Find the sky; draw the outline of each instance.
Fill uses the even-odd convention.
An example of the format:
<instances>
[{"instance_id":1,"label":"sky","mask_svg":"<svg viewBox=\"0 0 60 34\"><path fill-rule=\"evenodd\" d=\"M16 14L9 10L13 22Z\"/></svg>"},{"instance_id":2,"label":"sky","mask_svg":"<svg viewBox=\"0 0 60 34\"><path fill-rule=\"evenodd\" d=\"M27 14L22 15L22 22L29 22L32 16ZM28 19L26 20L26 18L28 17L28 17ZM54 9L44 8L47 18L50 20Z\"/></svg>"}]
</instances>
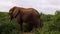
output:
<instances>
[{"instance_id":1,"label":"sky","mask_svg":"<svg viewBox=\"0 0 60 34\"><path fill-rule=\"evenodd\" d=\"M36 8L34 9L38 10L39 13L41 13L41 12L45 14L55 14L56 9L57 10L60 10L60 0L0 0L0 13L1 11L4 12L9 12L9 9L15 6L27 8Z\"/></svg>"}]
</instances>

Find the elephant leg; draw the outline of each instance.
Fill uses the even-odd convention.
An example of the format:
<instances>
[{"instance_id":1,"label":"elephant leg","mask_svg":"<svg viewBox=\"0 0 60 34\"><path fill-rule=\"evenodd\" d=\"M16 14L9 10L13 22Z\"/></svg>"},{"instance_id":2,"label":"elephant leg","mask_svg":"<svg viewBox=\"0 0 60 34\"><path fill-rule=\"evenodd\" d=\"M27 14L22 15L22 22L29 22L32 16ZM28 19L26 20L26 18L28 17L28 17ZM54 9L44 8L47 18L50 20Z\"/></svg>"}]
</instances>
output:
<instances>
[{"instance_id":1,"label":"elephant leg","mask_svg":"<svg viewBox=\"0 0 60 34\"><path fill-rule=\"evenodd\" d=\"M32 28L30 32L32 32L33 33L35 29L35 27L32 21L29 21L29 24L31 28Z\"/></svg>"},{"instance_id":2,"label":"elephant leg","mask_svg":"<svg viewBox=\"0 0 60 34\"><path fill-rule=\"evenodd\" d=\"M23 22L21 20L19 24L20 24L20 30L23 31Z\"/></svg>"},{"instance_id":3,"label":"elephant leg","mask_svg":"<svg viewBox=\"0 0 60 34\"><path fill-rule=\"evenodd\" d=\"M40 19L36 19L35 24L36 22L36 24L37 29L40 33L42 29L41 25L42 27L41 21L40 23Z\"/></svg>"},{"instance_id":4,"label":"elephant leg","mask_svg":"<svg viewBox=\"0 0 60 34\"><path fill-rule=\"evenodd\" d=\"M39 18L38 21L38 27L40 30L41 32L43 24Z\"/></svg>"},{"instance_id":5,"label":"elephant leg","mask_svg":"<svg viewBox=\"0 0 60 34\"><path fill-rule=\"evenodd\" d=\"M24 30L23 29L23 22L18 20L17 21L20 26L20 31Z\"/></svg>"},{"instance_id":6,"label":"elephant leg","mask_svg":"<svg viewBox=\"0 0 60 34\"><path fill-rule=\"evenodd\" d=\"M17 23L21 26L20 27L21 32L23 28L21 27L23 27L23 23L22 19L18 16L16 18Z\"/></svg>"}]
</instances>

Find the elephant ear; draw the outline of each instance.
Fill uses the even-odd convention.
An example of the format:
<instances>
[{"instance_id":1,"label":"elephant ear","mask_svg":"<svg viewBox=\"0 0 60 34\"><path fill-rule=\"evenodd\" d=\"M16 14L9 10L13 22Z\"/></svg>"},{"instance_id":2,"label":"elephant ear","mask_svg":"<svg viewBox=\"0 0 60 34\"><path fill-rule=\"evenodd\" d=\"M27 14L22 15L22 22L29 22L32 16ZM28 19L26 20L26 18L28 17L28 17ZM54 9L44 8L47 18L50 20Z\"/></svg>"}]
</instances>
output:
<instances>
[{"instance_id":1,"label":"elephant ear","mask_svg":"<svg viewBox=\"0 0 60 34\"><path fill-rule=\"evenodd\" d=\"M13 17L14 17L17 18L15 17L19 14L19 10L17 9L15 9L13 13Z\"/></svg>"}]
</instances>

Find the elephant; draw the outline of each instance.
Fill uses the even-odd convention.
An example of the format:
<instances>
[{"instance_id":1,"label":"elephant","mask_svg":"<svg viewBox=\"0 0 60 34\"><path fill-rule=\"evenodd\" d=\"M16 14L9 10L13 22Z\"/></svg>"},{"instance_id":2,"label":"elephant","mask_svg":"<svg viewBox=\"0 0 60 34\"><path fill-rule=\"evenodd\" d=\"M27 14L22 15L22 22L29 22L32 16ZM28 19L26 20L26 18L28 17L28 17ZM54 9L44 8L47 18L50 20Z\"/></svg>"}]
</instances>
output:
<instances>
[{"instance_id":1,"label":"elephant","mask_svg":"<svg viewBox=\"0 0 60 34\"><path fill-rule=\"evenodd\" d=\"M39 13L36 9L32 8L26 8L14 6L15 7L13 7L10 9L8 14L9 14L10 23L15 17L17 23L20 25L20 30L22 31L23 22L24 23L28 23L33 26L31 27L33 28L41 28L40 18L40 14Z\"/></svg>"}]
</instances>

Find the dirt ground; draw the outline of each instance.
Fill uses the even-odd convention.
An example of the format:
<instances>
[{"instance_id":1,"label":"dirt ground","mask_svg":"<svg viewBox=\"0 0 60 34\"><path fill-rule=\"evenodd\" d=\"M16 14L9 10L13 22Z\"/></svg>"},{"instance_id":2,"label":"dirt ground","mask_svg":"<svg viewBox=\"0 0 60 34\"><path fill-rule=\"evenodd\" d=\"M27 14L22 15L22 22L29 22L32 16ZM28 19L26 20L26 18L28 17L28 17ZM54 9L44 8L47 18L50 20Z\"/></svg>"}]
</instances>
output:
<instances>
[{"instance_id":1,"label":"dirt ground","mask_svg":"<svg viewBox=\"0 0 60 34\"><path fill-rule=\"evenodd\" d=\"M36 34L34 33L30 33L32 32L28 33L21 33L24 34Z\"/></svg>"}]
</instances>

